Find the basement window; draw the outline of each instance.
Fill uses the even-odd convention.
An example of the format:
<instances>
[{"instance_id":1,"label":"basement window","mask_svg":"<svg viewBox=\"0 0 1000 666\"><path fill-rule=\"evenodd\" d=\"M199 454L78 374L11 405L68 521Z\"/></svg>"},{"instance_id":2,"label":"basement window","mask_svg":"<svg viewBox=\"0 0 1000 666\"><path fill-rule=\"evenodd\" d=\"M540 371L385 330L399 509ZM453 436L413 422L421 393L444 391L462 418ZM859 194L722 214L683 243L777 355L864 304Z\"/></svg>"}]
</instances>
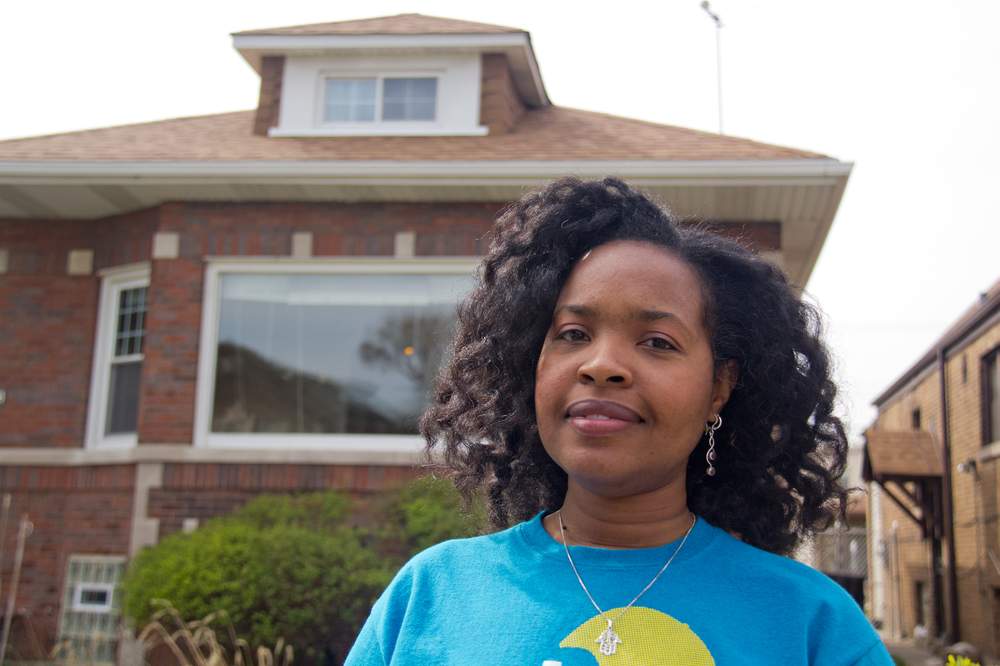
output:
<instances>
[{"instance_id":1,"label":"basement window","mask_svg":"<svg viewBox=\"0 0 1000 666\"><path fill-rule=\"evenodd\" d=\"M117 647L119 622L121 618L119 583L125 568L125 558L120 556L82 555L70 555L68 564L59 623L57 648L61 656L69 662L93 664L114 664Z\"/></svg>"}]
</instances>

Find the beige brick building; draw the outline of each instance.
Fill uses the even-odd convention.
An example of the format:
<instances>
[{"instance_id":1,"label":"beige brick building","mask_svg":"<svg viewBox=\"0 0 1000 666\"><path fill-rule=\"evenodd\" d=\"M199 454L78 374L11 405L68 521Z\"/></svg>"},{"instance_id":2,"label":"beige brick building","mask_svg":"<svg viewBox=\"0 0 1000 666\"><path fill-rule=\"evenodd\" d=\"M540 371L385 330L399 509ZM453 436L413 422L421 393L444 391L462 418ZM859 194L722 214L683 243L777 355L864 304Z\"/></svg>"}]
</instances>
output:
<instances>
[{"instance_id":1,"label":"beige brick building","mask_svg":"<svg viewBox=\"0 0 1000 666\"><path fill-rule=\"evenodd\" d=\"M865 611L879 622L888 637L912 636L919 624L932 636L950 642L961 640L973 643L987 655L1000 656L1000 541L998 535L1000 460L1000 284L999 280L912 366L874 401L879 415L866 433L864 479L869 482L868 531L869 575Z\"/></svg>"}]
</instances>

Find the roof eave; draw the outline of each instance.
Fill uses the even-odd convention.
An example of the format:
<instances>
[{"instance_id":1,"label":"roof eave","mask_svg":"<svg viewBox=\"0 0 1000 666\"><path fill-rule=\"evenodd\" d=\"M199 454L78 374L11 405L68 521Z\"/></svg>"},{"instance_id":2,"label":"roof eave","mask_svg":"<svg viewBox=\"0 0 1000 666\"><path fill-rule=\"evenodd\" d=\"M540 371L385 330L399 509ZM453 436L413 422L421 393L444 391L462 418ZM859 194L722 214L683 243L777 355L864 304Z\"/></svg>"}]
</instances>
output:
<instances>
[{"instance_id":1,"label":"roof eave","mask_svg":"<svg viewBox=\"0 0 1000 666\"><path fill-rule=\"evenodd\" d=\"M418 183L453 178L465 182L477 179L532 185L538 181L573 174L583 177L596 177L614 174L641 185L665 182L672 184L698 183L703 184L830 184L839 180L846 182L853 165L830 158L817 159L751 160L517 160L405 161L381 160L279 161L84 161L80 160L0 161L0 184L74 184L82 180L89 182L133 183L138 181L176 183L207 178L243 180L264 179L275 181L339 177L362 179L406 178Z\"/></svg>"},{"instance_id":2,"label":"roof eave","mask_svg":"<svg viewBox=\"0 0 1000 666\"><path fill-rule=\"evenodd\" d=\"M532 189L569 174L588 179L616 175L668 202L679 195L686 200L678 214L755 221L781 220L781 249L778 260L794 285L806 285L835 214L852 166L832 159L792 159L786 160L645 161L599 160L573 161L341 161L307 162L256 161L200 162L0 162L0 210L17 210L15 217L46 219L94 219L136 210L167 201L292 201L512 201ZM759 191L766 209L744 209L735 214L722 206L732 199L721 194L742 189ZM706 201L679 193L716 192Z\"/></svg>"},{"instance_id":3,"label":"roof eave","mask_svg":"<svg viewBox=\"0 0 1000 666\"><path fill-rule=\"evenodd\" d=\"M977 329L990 318L1000 313L1000 289L985 301L975 313L970 315L969 321L957 330L948 332L936 341L932 347L928 350L908 369L886 389L873 400L872 405L879 409L908 385L935 361L942 350L946 355L948 350L963 341L969 334Z\"/></svg>"}]
</instances>

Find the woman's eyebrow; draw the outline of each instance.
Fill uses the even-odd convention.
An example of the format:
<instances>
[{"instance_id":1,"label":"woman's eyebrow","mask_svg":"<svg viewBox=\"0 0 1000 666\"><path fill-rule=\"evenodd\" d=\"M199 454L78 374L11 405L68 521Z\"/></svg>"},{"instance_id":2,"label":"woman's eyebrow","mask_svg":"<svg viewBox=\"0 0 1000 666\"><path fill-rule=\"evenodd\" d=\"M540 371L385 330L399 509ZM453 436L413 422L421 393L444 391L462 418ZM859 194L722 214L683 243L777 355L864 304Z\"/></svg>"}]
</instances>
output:
<instances>
[{"instance_id":1,"label":"woman's eyebrow","mask_svg":"<svg viewBox=\"0 0 1000 666\"><path fill-rule=\"evenodd\" d=\"M672 321L681 328L686 335L690 335L690 331L679 316L672 312L650 309L643 309L635 312L635 317L640 320L647 323L665 319Z\"/></svg>"},{"instance_id":2,"label":"woman's eyebrow","mask_svg":"<svg viewBox=\"0 0 1000 666\"><path fill-rule=\"evenodd\" d=\"M631 312L631 318L648 323L665 319L675 322L681 328L685 334L690 335L690 331L679 316L673 312L653 309L642 309ZM595 319L600 318L598 311L591 307L585 305L571 304L565 304L556 308L554 312L554 317L565 311L577 316Z\"/></svg>"}]
</instances>

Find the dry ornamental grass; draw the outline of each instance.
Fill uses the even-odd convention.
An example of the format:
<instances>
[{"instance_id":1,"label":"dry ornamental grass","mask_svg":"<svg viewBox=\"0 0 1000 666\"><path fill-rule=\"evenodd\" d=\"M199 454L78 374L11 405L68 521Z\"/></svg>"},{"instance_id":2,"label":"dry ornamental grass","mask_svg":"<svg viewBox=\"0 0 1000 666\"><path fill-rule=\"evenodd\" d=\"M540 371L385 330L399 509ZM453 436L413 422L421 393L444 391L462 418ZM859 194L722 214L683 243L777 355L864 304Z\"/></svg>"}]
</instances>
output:
<instances>
[{"instance_id":1,"label":"dry ornamental grass","mask_svg":"<svg viewBox=\"0 0 1000 666\"><path fill-rule=\"evenodd\" d=\"M228 636L233 653L230 658L228 649L218 640L216 632L211 625L217 620L227 619L225 611L215 612L200 620L184 621L176 610L168 601L157 599L152 602L161 607L137 637L143 647L144 657L162 646L172 654L178 666L290 666L294 659L294 649L280 638L273 650L259 645L255 652L247 641L236 636L232 623L227 621ZM52 659L68 666L80 666L94 663L94 650L78 642L63 642L53 650Z\"/></svg>"}]
</instances>

